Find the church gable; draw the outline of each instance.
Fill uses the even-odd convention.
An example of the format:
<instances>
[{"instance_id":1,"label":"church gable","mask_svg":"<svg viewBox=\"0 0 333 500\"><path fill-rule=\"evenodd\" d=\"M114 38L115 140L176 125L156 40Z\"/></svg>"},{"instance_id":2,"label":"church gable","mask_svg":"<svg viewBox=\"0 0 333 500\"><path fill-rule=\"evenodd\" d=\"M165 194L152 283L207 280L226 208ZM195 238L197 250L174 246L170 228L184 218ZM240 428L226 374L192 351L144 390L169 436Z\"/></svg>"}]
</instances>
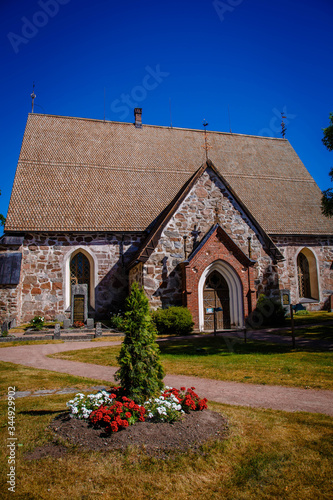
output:
<instances>
[{"instance_id":1,"label":"church gable","mask_svg":"<svg viewBox=\"0 0 333 500\"><path fill-rule=\"evenodd\" d=\"M142 282L153 307L167 306L175 304L179 306L183 301L183 289L181 265L193 252L214 225L218 223L243 255L248 255L250 244L252 258L256 260L257 276L261 269L266 269L272 262L272 257L264 250L265 242L260 226L248 216L226 186L212 165L206 164L198 171L198 175L188 187L186 192L181 194L182 199L175 200L174 211L170 207L169 215L146 242L140 250L131 266L130 276L137 276L138 265L142 266Z\"/></svg>"}]
</instances>

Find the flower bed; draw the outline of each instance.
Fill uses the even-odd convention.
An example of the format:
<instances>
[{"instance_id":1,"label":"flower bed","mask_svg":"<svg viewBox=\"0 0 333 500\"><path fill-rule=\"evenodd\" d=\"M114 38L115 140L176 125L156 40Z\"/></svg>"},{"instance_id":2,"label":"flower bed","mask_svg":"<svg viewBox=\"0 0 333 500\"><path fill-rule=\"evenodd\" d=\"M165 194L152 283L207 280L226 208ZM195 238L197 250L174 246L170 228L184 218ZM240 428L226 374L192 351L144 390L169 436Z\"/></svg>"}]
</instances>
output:
<instances>
[{"instance_id":1,"label":"flower bed","mask_svg":"<svg viewBox=\"0 0 333 500\"><path fill-rule=\"evenodd\" d=\"M188 413L191 411L201 411L207 408L207 398L200 399L194 391L194 386L186 390L184 386L180 390L166 386L159 397L149 399L142 405L138 405L132 400L123 395L120 387L112 389L112 392L102 391L96 394L85 395L80 393L67 403L70 410L70 416L75 418L88 420L93 426L104 428L107 433L116 432L137 422L151 421L152 422L173 422L180 419L184 413Z\"/></svg>"},{"instance_id":2,"label":"flower bed","mask_svg":"<svg viewBox=\"0 0 333 500\"><path fill-rule=\"evenodd\" d=\"M80 321L76 321L73 323L73 327L79 329L77 328L81 328L85 326L84 322Z\"/></svg>"}]
</instances>

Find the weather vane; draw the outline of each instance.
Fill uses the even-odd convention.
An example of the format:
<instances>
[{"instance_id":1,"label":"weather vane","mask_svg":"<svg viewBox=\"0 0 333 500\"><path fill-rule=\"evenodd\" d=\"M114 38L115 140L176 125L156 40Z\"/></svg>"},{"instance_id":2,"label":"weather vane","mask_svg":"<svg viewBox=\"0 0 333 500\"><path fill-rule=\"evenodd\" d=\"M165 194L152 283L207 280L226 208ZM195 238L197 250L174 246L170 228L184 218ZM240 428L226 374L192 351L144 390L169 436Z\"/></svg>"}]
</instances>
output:
<instances>
[{"instance_id":1,"label":"weather vane","mask_svg":"<svg viewBox=\"0 0 333 500\"><path fill-rule=\"evenodd\" d=\"M204 130L205 144L201 146L205 149L206 155L206 162L208 159L208 150L212 148L213 147L209 145L209 140L208 140L206 127L208 126L208 122L204 119L203 122Z\"/></svg>"},{"instance_id":2,"label":"weather vane","mask_svg":"<svg viewBox=\"0 0 333 500\"><path fill-rule=\"evenodd\" d=\"M32 103L32 114L34 111L34 100L36 97L34 90L35 88L35 84L33 81L33 92L31 93Z\"/></svg>"},{"instance_id":3,"label":"weather vane","mask_svg":"<svg viewBox=\"0 0 333 500\"><path fill-rule=\"evenodd\" d=\"M281 124L281 133L283 138L285 138L286 131L286 127L285 124L284 119L286 119L286 117L282 111L281 116L282 119Z\"/></svg>"}]
</instances>

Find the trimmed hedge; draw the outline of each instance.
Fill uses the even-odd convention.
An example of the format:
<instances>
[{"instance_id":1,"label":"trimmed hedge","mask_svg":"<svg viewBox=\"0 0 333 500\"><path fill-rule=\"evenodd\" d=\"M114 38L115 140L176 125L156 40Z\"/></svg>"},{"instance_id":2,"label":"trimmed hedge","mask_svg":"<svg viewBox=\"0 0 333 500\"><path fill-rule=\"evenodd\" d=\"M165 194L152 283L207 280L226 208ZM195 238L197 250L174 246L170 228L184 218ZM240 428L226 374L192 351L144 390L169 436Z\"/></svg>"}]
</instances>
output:
<instances>
[{"instance_id":1,"label":"trimmed hedge","mask_svg":"<svg viewBox=\"0 0 333 500\"><path fill-rule=\"evenodd\" d=\"M152 312L152 318L156 326L157 331L159 335L187 335L191 333L194 325L191 312L185 307L172 306L166 309L159 309Z\"/></svg>"}]
</instances>

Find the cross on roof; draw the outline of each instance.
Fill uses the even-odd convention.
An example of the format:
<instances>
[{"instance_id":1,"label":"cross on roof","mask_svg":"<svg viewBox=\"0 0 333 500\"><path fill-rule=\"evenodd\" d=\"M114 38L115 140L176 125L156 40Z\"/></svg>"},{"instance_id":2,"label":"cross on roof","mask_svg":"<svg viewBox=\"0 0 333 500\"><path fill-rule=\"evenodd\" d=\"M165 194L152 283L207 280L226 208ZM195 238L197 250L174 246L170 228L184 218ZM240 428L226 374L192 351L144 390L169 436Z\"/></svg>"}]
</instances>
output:
<instances>
[{"instance_id":1,"label":"cross on roof","mask_svg":"<svg viewBox=\"0 0 333 500\"><path fill-rule=\"evenodd\" d=\"M207 132L206 128L208 125L208 121L207 123L206 120L203 121L204 131L205 144L201 146L205 149L206 153L206 162L208 159L208 150L212 148L212 146L210 146L209 141L207 136Z\"/></svg>"}]
</instances>

